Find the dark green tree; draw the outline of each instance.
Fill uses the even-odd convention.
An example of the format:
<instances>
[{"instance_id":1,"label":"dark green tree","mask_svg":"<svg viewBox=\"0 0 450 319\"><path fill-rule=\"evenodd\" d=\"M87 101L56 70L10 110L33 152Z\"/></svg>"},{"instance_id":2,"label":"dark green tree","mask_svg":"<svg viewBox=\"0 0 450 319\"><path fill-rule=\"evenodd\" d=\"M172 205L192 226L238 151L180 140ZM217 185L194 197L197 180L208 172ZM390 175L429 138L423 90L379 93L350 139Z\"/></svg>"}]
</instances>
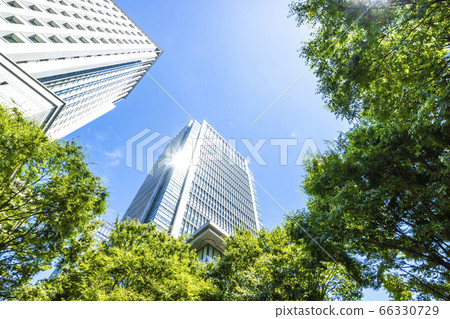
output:
<instances>
[{"instance_id":1,"label":"dark green tree","mask_svg":"<svg viewBox=\"0 0 450 319\"><path fill-rule=\"evenodd\" d=\"M79 252L89 246L92 239L91 233L97 226L96 217L105 212L106 193L98 178L93 175L88 168L83 151L75 142L52 141L47 138L40 128L24 119L18 111L0 106L0 299L10 299L14 290L27 282L40 271L51 268L52 261L58 259L61 264L75 260Z\"/></svg>"},{"instance_id":2,"label":"dark green tree","mask_svg":"<svg viewBox=\"0 0 450 319\"><path fill-rule=\"evenodd\" d=\"M135 221L127 221L120 223L115 223L116 229L111 235L110 239L93 246L81 256L77 262L66 266L58 276L42 281L35 286L29 286L17 292L17 297L22 300L145 300L180 301L199 300L201 295L211 289L211 285L204 277L204 269L205 265L198 261L196 254L190 250L190 245L186 243L185 238L175 239L166 232L159 231L154 224L141 224Z\"/></svg>"},{"instance_id":3,"label":"dark green tree","mask_svg":"<svg viewBox=\"0 0 450 319\"><path fill-rule=\"evenodd\" d=\"M306 176L303 186L309 196L308 211L291 216L292 225L300 225L332 252L345 251L345 256L364 265L363 280L377 289L382 285L391 292L393 298L408 299L413 291L418 299L450 299L450 121L449 48L450 8L449 1L421 0L362 1L338 0L307 0L293 3L290 10L300 24L307 23L315 26L312 40L304 44L301 52L319 79L319 92L323 95L327 107L337 115L353 122L353 129L339 137L338 141L324 154L313 157L306 164ZM308 237L299 226L290 229L294 237L308 241ZM343 255L337 254L338 261L347 264ZM309 251L319 253L310 242Z\"/></svg>"},{"instance_id":4,"label":"dark green tree","mask_svg":"<svg viewBox=\"0 0 450 319\"><path fill-rule=\"evenodd\" d=\"M226 249L223 256L219 260L208 265L207 277L212 280L215 289L208 291L209 295L204 295L204 299L217 300L241 301L296 300L357 300L361 298L361 287L353 279L346 275L342 268L333 262L325 262L314 259L304 248L302 244L296 243L289 237L284 227L278 227L272 231L262 231L254 237L250 231L240 231L235 235L226 240Z\"/></svg>"}]
</instances>

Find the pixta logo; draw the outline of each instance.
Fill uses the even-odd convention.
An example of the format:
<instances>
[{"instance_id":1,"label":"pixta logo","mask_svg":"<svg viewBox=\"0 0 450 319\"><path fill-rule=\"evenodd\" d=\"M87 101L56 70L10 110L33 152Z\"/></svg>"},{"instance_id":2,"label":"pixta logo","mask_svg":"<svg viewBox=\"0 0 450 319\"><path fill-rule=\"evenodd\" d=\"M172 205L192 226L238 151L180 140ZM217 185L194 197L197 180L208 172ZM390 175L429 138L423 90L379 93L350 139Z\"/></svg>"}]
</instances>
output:
<instances>
[{"instance_id":1,"label":"pixta logo","mask_svg":"<svg viewBox=\"0 0 450 319\"><path fill-rule=\"evenodd\" d=\"M241 154L248 154L246 160L250 163L255 163L259 166L268 166L267 162L263 154L270 154L273 164L273 158L278 157L278 165L283 166L289 166L289 159L295 152L296 160L294 166L301 166L303 162L308 154L318 154L319 150L314 140L310 138L305 139L302 141L296 138L262 138L253 142L247 138L231 139L227 142ZM126 142L126 163L127 167L134 168L139 171L152 174L157 152L172 139L159 132L153 132L149 129L145 129L135 135ZM194 140L191 144L194 148L199 144L212 150L206 156L208 161L225 161L227 165L234 165L229 156L225 155L220 146L220 139L199 138ZM184 164L198 165L198 159L194 162L192 156L185 156L186 160L191 162ZM170 157L177 159L182 157L177 155L175 150L169 150ZM263 149L269 147L273 150L267 152ZM193 148L192 152L180 151L180 153L195 153Z\"/></svg>"},{"instance_id":2,"label":"pixta logo","mask_svg":"<svg viewBox=\"0 0 450 319\"><path fill-rule=\"evenodd\" d=\"M153 132L149 129L145 129L140 132L131 138L127 140L126 145L126 166L131 168L135 167L135 169L139 171L144 172L144 162L147 175L153 173L153 164L155 161L155 153L162 147L172 139L168 136L162 136L162 133L158 132Z\"/></svg>"}]
</instances>

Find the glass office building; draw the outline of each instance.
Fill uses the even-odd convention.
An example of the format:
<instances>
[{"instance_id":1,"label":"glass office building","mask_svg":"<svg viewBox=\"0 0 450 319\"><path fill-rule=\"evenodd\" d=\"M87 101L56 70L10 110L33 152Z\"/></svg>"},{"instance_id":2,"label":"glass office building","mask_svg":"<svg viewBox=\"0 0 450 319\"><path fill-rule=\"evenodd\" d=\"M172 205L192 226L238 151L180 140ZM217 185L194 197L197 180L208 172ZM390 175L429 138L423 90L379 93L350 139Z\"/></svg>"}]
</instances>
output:
<instances>
[{"instance_id":1,"label":"glass office building","mask_svg":"<svg viewBox=\"0 0 450 319\"><path fill-rule=\"evenodd\" d=\"M112 0L64 0L60 1L52 0L0 0L0 103L18 107L26 116L35 120L44 127L48 135L54 138L60 138L65 136L113 109L116 103L125 98L134 88L162 53L158 45Z\"/></svg>"},{"instance_id":2,"label":"glass office building","mask_svg":"<svg viewBox=\"0 0 450 319\"><path fill-rule=\"evenodd\" d=\"M104 220L101 221L101 226L97 229L96 229L94 233L94 237L97 242L102 242L100 241L108 240L112 232L114 231L115 227L111 224L107 222Z\"/></svg>"},{"instance_id":3,"label":"glass office building","mask_svg":"<svg viewBox=\"0 0 450 319\"><path fill-rule=\"evenodd\" d=\"M154 165L152 173L148 175L128 209L123 219L137 219L143 223L153 221L162 230L169 231L172 236L190 235L192 244L197 241L196 248L201 259L208 256L214 256L222 250L220 238L230 236L236 229L245 228L255 234L263 227L256 194L253 176L249 170L247 160L241 155L205 121L201 124L192 120L187 126L183 128L167 146ZM205 248L208 243L212 245L211 249Z\"/></svg>"}]
</instances>

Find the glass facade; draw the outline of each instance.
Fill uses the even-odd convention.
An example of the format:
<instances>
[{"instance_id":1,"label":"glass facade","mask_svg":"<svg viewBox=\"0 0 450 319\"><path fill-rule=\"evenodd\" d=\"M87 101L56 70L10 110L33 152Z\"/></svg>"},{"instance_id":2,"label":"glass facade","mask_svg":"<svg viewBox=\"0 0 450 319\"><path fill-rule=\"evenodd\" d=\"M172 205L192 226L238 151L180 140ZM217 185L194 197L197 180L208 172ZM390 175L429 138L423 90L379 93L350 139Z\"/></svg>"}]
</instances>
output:
<instances>
[{"instance_id":1,"label":"glass facade","mask_svg":"<svg viewBox=\"0 0 450 319\"><path fill-rule=\"evenodd\" d=\"M104 105L112 104L124 97L142 75L143 61L134 62L116 65L90 70L86 70L69 74L65 74L39 79L45 86L66 102L66 104L50 127L49 132L50 135L57 135L59 131L65 130L97 113L101 112Z\"/></svg>"},{"instance_id":2,"label":"glass facade","mask_svg":"<svg viewBox=\"0 0 450 319\"><path fill-rule=\"evenodd\" d=\"M153 174L147 177L123 218L136 218L143 222L153 221L162 229L170 232L175 237L182 235L191 235L207 223L212 222L228 233L232 233L241 228L247 229L255 233L261 229L262 222L257 200L253 176L249 171L247 161L223 138L205 121L201 125L193 120L171 141L154 165Z\"/></svg>"},{"instance_id":3,"label":"glass facade","mask_svg":"<svg viewBox=\"0 0 450 319\"><path fill-rule=\"evenodd\" d=\"M160 229L168 231L171 226L174 219L176 209L181 193L188 167L181 165L173 165L174 155L187 153L192 149L193 136L199 132L200 126L197 122L191 122L176 135L171 141L153 166L152 174L149 174L128 209L124 218L133 218L138 219L143 223L154 221Z\"/></svg>"},{"instance_id":4,"label":"glass facade","mask_svg":"<svg viewBox=\"0 0 450 319\"><path fill-rule=\"evenodd\" d=\"M109 223L105 221L101 221L103 225L94 232L94 237L97 242L100 242L104 240L108 240L110 236L114 229L114 226Z\"/></svg>"},{"instance_id":5,"label":"glass facade","mask_svg":"<svg viewBox=\"0 0 450 319\"><path fill-rule=\"evenodd\" d=\"M197 256L199 260L205 263L208 263L212 261L221 257L222 253L217 249L211 245L207 244L197 251Z\"/></svg>"},{"instance_id":6,"label":"glass facade","mask_svg":"<svg viewBox=\"0 0 450 319\"><path fill-rule=\"evenodd\" d=\"M63 1L43 0L0 0L0 52L13 62L26 74L38 80L39 92L49 90L54 94L53 99L60 99L65 103L48 113L50 116L43 115L38 117L47 134L53 139L62 138L113 109L118 101L125 99L162 53L162 49L112 0L67 0ZM7 99L19 100L21 93L28 91L26 85L22 85L13 90L11 84L2 90ZM35 118L39 111L39 103L32 101L26 116ZM0 73L6 68L0 63Z\"/></svg>"}]
</instances>

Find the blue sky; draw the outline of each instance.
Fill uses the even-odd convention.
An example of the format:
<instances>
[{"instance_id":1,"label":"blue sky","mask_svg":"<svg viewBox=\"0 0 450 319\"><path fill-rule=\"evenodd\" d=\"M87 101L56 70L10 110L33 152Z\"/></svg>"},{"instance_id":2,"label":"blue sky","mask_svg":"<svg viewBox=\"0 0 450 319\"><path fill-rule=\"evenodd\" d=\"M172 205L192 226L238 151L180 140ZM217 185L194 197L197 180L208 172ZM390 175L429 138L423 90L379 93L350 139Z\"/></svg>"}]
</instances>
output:
<instances>
[{"instance_id":1,"label":"blue sky","mask_svg":"<svg viewBox=\"0 0 450 319\"><path fill-rule=\"evenodd\" d=\"M289 149L288 166L280 166L279 149L266 142L261 153L268 166L258 166L253 161L250 165L256 180L273 198L269 196L258 185L257 190L265 227L271 229L283 222L285 213L273 200L277 201L288 211L304 208L306 197L300 187L304 173L301 167L294 165L304 140L312 137L321 152L326 149L325 140L333 140L340 132L348 130L348 124L339 120L325 108L320 96L316 94L316 79L299 56L298 50L302 42L308 39L310 31L304 27L298 28L294 19L288 17L290 0L232 0L222 1L200 0L185 1L129 0L115 0L118 4L165 51L148 73L158 82L198 121L206 120L226 139L248 138L254 145L260 138L297 138L299 145ZM108 212L103 218L111 222L122 216L145 178L145 173L125 166L125 149L127 140L145 128L173 137L190 119L150 77L146 76L127 99L118 103L116 109L70 135L66 139L75 138L86 147L92 170L103 179L110 193ZM303 76L256 124L251 125L271 103L303 74ZM386 300L385 293L372 291L369 295L378 300ZM237 149L245 156L249 155L243 144L238 142Z\"/></svg>"},{"instance_id":2,"label":"blue sky","mask_svg":"<svg viewBox=\"0 0 450 319\"><path fill-rule=\"evenodd\" d=\"M260 138L297 138L299 145L290 147L288 166L280 166L279 146L272 146L268 140L260 150L268 166L258 166L254 161L249 165L258 183L288 211L305 207L305 196L300 189L303 173L302 168L294 165L305 138L313 138L320 151L325 149L324 140L331 140L348 127L347 123L339 121L329 111L325 110L320 96L316 95L316 81L297 51L309 35L308 29L296 27L294 18L288 18L290 1L246 0L209 1L203 0L185 1L117 0L119 4L165 51L148 73L158 82L198 121L207 120L224 138L248 138L254 145ZM102 176L110 194L108 213L104 218L112 222L118 215L122 216L145 178L145 174L125 165L125 141L146 128L173 137L190 119L150 77L145 77L128 98L118 103L116 109L67 137L77 139L86 147L93 170L97 175ZM284 211L258 186L258 195L265 227L271 229L283 221ZM303 76L253 127L252 124L271 103L275 100L304 72ZM244 156L249 154L243 144L238 141L237 148Z\"/></svg>"}]
</instances>

